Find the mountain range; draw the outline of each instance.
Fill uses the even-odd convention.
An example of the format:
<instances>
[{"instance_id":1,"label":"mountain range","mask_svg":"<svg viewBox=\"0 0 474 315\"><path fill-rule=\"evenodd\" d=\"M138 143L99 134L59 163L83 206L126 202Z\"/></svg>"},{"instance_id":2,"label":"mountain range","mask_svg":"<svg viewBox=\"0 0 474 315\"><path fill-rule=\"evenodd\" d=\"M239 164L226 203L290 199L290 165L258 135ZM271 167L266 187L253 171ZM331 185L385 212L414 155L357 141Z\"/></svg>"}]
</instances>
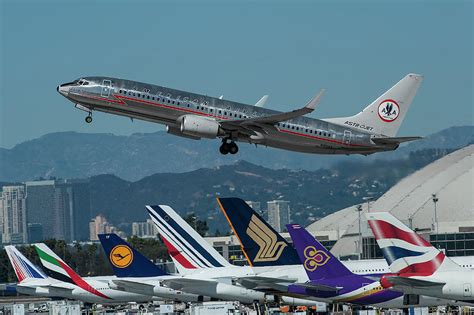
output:
<instances>
[{"instance_id":1,"label":"mountain range","mask_svg":"<svg viewBox=\"0 0 474 315\"><path fill-rule=\"evenodd\" d=\"M111 134L101 134L66 132L51 133L35 139L21 143L10 149L0 148L0 181L9 182L17 182L41 178L84 178L104 174L112 174L129 181L136 181L156 173L182 173L210 167L230 165L242 160L272 169L315 170L322 168L329 168L337 162L368 162L380 159L397 159L406 158L412 152L423 149L435 148L442 149L456 149L474 142L474 125L448 128L418 141L413 142L401 147L397 151L378 153L367 157L361 156L329 156L298 153L240 143L240 152L236 155L224 155L218 154L219 140L195 141L173 136L163 132L133 134L129 136L118 136Z\"/></svg>"}]
</instances>

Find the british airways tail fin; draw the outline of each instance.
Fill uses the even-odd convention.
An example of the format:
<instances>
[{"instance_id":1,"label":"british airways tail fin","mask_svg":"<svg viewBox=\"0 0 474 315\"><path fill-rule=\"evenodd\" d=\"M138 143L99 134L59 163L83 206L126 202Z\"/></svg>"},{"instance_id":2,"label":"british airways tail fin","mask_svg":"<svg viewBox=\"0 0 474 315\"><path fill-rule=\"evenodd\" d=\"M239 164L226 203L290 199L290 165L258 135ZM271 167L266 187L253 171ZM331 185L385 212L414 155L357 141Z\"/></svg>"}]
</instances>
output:
<instances>
[{"instance_id":1,"label":"british airways tail fin","mask_svg":"<svg viewBox=\"0 0 474 315\"><path fill-rule=\"evenodd\" d=\"M187 273L195 269L212 268L217 267L230 266L230 263L226 260L205 240L184 220L170 207L165 205L157 206L146 206L148 212L154 223L158 228L160 235L168 249L169 253L180 273Z\"/></svg>"},{"instance_id":2,"label":"british airways tail fin","mask_svg":"<svg viewBox=\"0 0 474 315\"><path fill-rule=\"evenodd\" d=\"M233 231L240 241L242 249L251 266L270 266L293 265L299 265L300 263L296 250L256 212L243 200L238 198L217 198L218 203Z\"/></svg>"},{"instance_id":3,"label":"british airways tail fin","mask_svg":"<svg viewBox=\"0 0 474 315\"><path fill-rule=\"evenodd\" d=\"M331 278L335 278L352 275L354 274L336 258L306 230L298 224L288 224L286 226L298 254L301 262L310 280L314 280Z\"/></svg>"},{"instance_id":4,"label":"british airways tail fin","mask_svg":"<svg viewBox=\"0 0 474 315\"><path fill-rule=\"evenodd\" d=\"M430 275L439 270L445 271L450 270L462 270L460 266L451 261L444 253L433 246L388 212L382 212L376 213L372 212L366 214L370 228L371 228L377 242L382 251L391 271L395 273L404 274Z\"/></svg>"},{"instance_id":5,"label":"british airways tail fin","mask_svg":"<svg viewBox=\"0 0 474 315\"><path fill-rule=\"evenodd\" d=\"M116 234L98 234L99 239L113 269L114 273L117 277L151 277L168 275L167 273L153 263Z\"/></svg>"},{"instance_id":6,"label":"british airways tail fin","mask_svg":"<svg viewBox=\"0 0 474 315\"><path fill-rule=\"evenodd\" d=\"M19 282L30 279L46 279L47 277L41 269L35 265L30 261L17 249L13 245L4 246L11 264L13 268Z\"/></svg>"},{"instance_id":7,"label":"british airways tail fin","mask_svg":"<svg viewBox=\"0 0 474 315\"><path fill-rule=\"evenodd\" d=\"M398 131L421 83L423 79L423 75L409 73L391 88L384 93L355 116L338 118L324 119L326 121L349 127L370 133L374 135L388 137L396 137Z\"/></svg>"}]
</instances>

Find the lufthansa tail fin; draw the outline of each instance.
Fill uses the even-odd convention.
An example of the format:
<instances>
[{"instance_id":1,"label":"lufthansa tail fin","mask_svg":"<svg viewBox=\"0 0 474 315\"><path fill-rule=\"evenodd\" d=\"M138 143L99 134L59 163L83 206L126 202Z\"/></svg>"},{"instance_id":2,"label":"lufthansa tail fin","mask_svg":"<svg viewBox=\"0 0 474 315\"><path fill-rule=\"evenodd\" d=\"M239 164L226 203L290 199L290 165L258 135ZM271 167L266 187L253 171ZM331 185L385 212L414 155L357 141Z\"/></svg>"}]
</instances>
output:
<instances>
[{"instance_id":1,"label":"lufthansa tail fin","mask_svg":"<svg viewBox=\"0 0 474 315\"><path fill-rule=\"evenodd\" d=\"M159 231L160 235L168 249L169 253L178 269L179 273L187 273L195 269L201 269L228 266L231 264L226 260L202 237L183 219L170 207L164 205L157 206L146 206L148 213Z\"/></svg>"},{"instance_id":2,"label":"lufthansa tail fin","mask_svg":"<svg viewBox=\"0 0 474 315\"><path fill-rule=\"evenodd\" d=\"M366 214L369 225L382 252L392 272L402 274L422 275L427 276L439 271L458 270L462 270L460 266L455 263L427 241L413 231L400 221L387 212L380 212L378 213L372 212Z\"/></svg>"},{"instance_id":3,"label":"lufthansa tail fin","mask_svg":"<svg viewBox=\"0 0 474 315\"><path fill-rule=\"evenodd\" d=\"M353 273L336 258L306 230L298 224L288 224L286 226L298 254L301 262L310 280L315 280L341 277L354 275Z\"/></svg>"},{"instance_id":4,"label":"lufthansa tail fin","mask_svg":"<svg viewBox=\"0 0 474 315\"><path fill-rule=\"evenodd\" d=\"M151 277L168 275L165 272L144 256L124 240L117 235L112 233L113 234L98 234L99 239L113 269L114 273L117 277Z\"/></svg>"},{"instance_id":5,"label":"lufthansa tail fin","mask_svg":"<svg viewBox=\"0 0 474 315\"><path fill-rule=\"evenodd\" d=\"M47 277L40 268L36 266L30 261L17 249L13 245L4 246L11 264L17 277L19 283L25 280L32 279L46 279Z\"/></svg>"},{"instance_id":6,"label":"lufthansa tail fin","mask_svg":"<svg viewBox=\"0 0 474 315\"><path fill-rule=\"evenodd\" d=\"M395 137L400 127L420 85L423 79L422 75L410 73L403 78L391 88L384 93L355 116L338 118L324 119L326 121L361 130L378 136L391 137Z\"/></svg>"},{"instance_id":7,"label":"lufthansa tail fin","mask_svg":"<svg viewBox=\"0 0 474 315\"><path fill-rule=\"evenodd\" d=\"M218 203L233 231L240 241L242 249L250 265L255 266L270 266L293 265L300 265L298 255L292 245L290 244L277 232L255 211L243 200L238 198L217 198Z\"/></svg>"}]
</instances>

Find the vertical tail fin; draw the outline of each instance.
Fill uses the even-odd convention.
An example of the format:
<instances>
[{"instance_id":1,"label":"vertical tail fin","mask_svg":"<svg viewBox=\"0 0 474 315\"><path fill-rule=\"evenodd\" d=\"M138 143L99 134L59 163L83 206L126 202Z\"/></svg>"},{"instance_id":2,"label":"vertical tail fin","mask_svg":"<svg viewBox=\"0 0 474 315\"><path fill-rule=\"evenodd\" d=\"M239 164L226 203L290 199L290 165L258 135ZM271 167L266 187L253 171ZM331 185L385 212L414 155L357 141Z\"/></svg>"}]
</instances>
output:
<instances>
[{"instance_id":1,"label":"vertical tail fin","mask_svg":"<svg viewBox=\"0 0 474 315\"><path fill-rule=\"evenodd\" d=\"M321 244L306 230L297 224L288 224L286 226L298 254L301 262L310 280L314 280L340 277L352 275L354 274L348 269L336 258Z\"/></svg>"},{"instance_id":2,"label":"vertical tail fin","mask_svg":"<svg viewBox=\"0 0 474 315\"><path fill-rule=\"evenodd\" d=\"M400 127L418 89L423 79L421 75L412 73L407 75L398 82L355 116L338 118L325 119L326 121L362 130L375 135L380 135L390 137L395 137Z\"/></svg>"},{"instance_id":3,"label":"vertical tail fin","mask_svg":"<svg viewBox=\"0 0 474 315\"><path fill-rule=\"evenodd\" d=\"M251 266L270 266L293 265L299 265L300 263L298 256L294 248L277 232L256 212L243 200L238 198L217 198L218 203L233 231L240 241L242 249Z\"/></svg>"},{"instance_id":4,"label":"vertical tail fin","mask_svg":"<svg viewBox=\"0 0 474 315\"><path fill-rule=\"evenodd\" d=\"M119 277L151 277L167 275L167 273L162 270L153 263L116 234L97 234L102 245L116 276Z\"/></svg>"},{"instance_id":5,"label":"vertical tail fin","mask_svg":"<svg viewBox=\"0 0 474 315\"><path fill-rule=\"evenodd\" d=\"M391 271L397 273L405 273L424 275L430 275L439 270L457 270L461 268L428 242L421 237L400 221L387 212L382 212L376 213L372 212L366 214L367 219L378 244L382 251Z\"/></svg>"},{"instance_id":6,"label":"vertical tail fin","mask_svg":"<svg viewBox=\"0 0 474 315\"><path fill-rule=\"evenodd\" d=\"M46 245L43 243L38 243L34 245L41 262L46 271L51 277L60 281L67 282L75 285L90 293L102 298L106 299L110 299L109 297L103 294L95 289L80 276L58 256Z\"/></svg>"},{"instance_id":7,"label":"vertical tail fin","mask_svg":"<svg viewBox=\"0 0 474 315\"><path fill-rule=\"evenodd\" d=\"M231 264L226 260L205 240L185 221L170 207L165 205L158 206L146 206L147 210L154 223L157 227L162 238L167 246L168 250L180 273L195 269L210 268L228 266Z\"/></svg>"},{"instance_id":8,"label":"vertical tail fin","mask_svg":"<svg viewBox=\"0 0 474 315\"><path fill-rule=\"evenodd\" d=\"M36 266L30 261L17 249L14 246L10 245L8 246L4 246L11 264L17 277L18 281L21 282L27 279L46 279L47 277L40 268Z\"/></svg>"}]
</instances>

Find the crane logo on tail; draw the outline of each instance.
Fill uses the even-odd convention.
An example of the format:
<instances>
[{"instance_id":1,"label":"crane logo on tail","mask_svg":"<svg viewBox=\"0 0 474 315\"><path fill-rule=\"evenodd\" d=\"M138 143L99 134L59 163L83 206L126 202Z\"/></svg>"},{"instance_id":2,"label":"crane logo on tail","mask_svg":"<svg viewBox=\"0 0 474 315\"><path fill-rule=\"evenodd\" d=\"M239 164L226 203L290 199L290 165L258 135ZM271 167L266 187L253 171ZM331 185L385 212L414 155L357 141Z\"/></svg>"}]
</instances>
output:
<instances>
[{"instance_id":1,"label":"crane logo on tail","mask_svg":"<svg viewBox=\"0 0 474 315\"><path fill-rule=\"evenodd\" d=\"M398 103L395 101L390 99L386 99L380 103L378 109L379 118L386 122L391 122L395 120L396 120L399 115L400 109Z\"/></svg>"},{"instance_id":2,"label":"crane logo on tail","mask_svg":"<svg viewBox=\"0 0 474 315\"><path fill-rule=\"evenodd\" d=\"M125 268L129 266L132 262L133 260L133 253L131 249L127 246L123 245L118 245L114 247L110 253L109 258L112 264L116 267L121 268Z\"/></svg>"},{"instance_id":3,"label":"crane logo on tail","mask_svg":"<svg viewBox=\"0 0 474 315\"><path fill-rule=\"evenodd\" d=\"M326 252L319 250L315 250L317 249L313 246L307 246L304 250L304 255L305 259L304 263L304 267L306 270L311 272L314 271L319 267L324 265L329 261L330 257Z\"/></svg>"},{"instance_id":4,"label":"crane logo on tail","mask_svg":"<svg viewBox=\"0 0 474 315\"><path fill-rule=\"evenodd\" d=\"M257 216L253 215L252 216L247 229L246 232L251 239L260 247L254 259L254 262L264 262L275 261L279 259L284 249L288 245L282 241L277 241L277 234L268 227Z\"/></svg>"}]
</instances>

